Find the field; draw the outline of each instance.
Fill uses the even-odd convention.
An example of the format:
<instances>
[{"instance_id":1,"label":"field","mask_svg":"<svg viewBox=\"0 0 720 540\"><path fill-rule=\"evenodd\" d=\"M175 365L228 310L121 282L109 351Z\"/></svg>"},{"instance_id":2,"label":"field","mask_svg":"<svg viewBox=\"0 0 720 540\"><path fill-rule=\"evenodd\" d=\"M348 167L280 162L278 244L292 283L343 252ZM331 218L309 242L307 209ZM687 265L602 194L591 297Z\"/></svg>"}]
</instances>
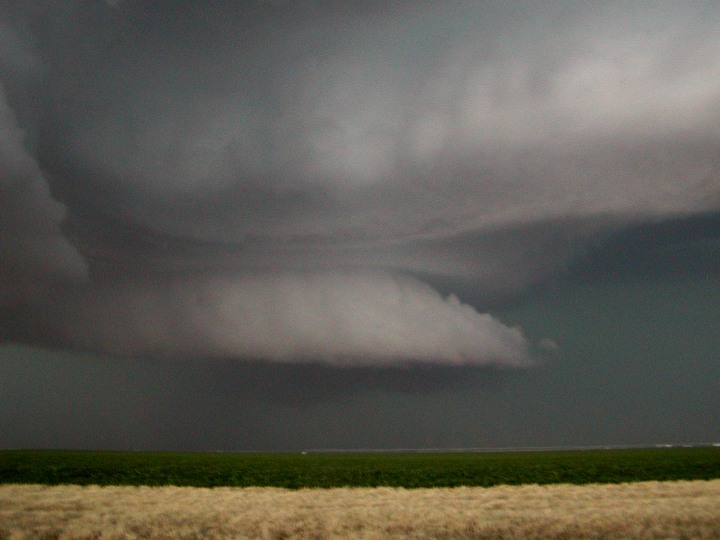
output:
<instances>
[{"instance_id":1,"label":"field","mask_svg":"<svg viewBox=\"0 0 720 540\"><path fill-rule=\"evenodd\" d=\"M547 452L372 454L307 454L99 452L52 451L0 451L0 483L68 484L87 485L166 485L208 487L228 486L247 487L254 486L292 488L377 487L417 488L567 483L573 484L681 480L706 480L720 477L720 447L668 448Z\"/></svg>"},{"instance_id":2,"label":"field","mask_svg":"<svg viewBox=\"0 0 720 540\"><path fill-rule=\"evenodd\" d=\"M288 490L279 488L225 488L5 485L0 487L0 538L84 538L273 538L448 538L720 538L720 480L707 481L651 482L597 485L501 486L490 488L441 488L410 490L399 488L353 488Z\"/></svg>"},{"instance_id":3,"label":"field","mask_svg":"<svg viewBox=\"0 0 720 540\"><path fill-rule=\"evenodd\" d=\"M720 447L601 451L416 454L228 454L23 451L0 451L0 540L27 538L321 538L720 538Z\"/></svg>"}]
</instances>

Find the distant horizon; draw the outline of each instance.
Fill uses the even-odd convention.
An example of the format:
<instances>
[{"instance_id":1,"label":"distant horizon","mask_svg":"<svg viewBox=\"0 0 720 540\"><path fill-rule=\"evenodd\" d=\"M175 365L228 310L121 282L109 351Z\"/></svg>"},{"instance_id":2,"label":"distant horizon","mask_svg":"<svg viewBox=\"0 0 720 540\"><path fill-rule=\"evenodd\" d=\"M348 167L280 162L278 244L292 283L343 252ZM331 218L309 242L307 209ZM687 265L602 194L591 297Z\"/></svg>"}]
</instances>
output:
<instances>
[{"instance_id":1,"label":"distant horizon","mask_svg":"<svg viewBox=\"0 0 720 540\"><path fill-rule=\"evenodd\" d=\"M95 452L135 452L158 453L248 453L333 454L355 453L359 454L388 453L408 454L419 453L472 453L570 451L614 450L692 448L699 448L720 447L720 441L716 442L670 443L658 443L619 445L558 446L524 447L447 447L425 448L375 448L371 447L359 448L309 448L298 450L232 450L213 449L197 451L172 450L144 448L107 449L97 448L53 448L49 447L37 448L0 448L0 451L40 451Z\"/></svg>"}]
</instances>

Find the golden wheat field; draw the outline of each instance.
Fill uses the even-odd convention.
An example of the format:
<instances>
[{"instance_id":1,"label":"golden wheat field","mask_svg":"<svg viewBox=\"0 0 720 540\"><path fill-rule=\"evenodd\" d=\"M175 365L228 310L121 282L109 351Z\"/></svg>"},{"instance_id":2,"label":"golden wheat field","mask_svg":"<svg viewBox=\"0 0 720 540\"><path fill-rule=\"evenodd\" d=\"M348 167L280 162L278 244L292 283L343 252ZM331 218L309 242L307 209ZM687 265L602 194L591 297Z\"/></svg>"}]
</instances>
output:
<instances>
[{"instance_id":1,"label":"golden wheat field","mask_svg":"<svg viewBox=\"0 0 720 540\"><path fill-rule=\"evenodd\" d=\"M246 488L129 487L0 485L0 539L43 538L427 538L720 538L720 480L706 481L646 482L623 484L524 486L503 486L488 488L436 488L432 489L364 488L308 489Z\"/></svg>"}]
</instances>

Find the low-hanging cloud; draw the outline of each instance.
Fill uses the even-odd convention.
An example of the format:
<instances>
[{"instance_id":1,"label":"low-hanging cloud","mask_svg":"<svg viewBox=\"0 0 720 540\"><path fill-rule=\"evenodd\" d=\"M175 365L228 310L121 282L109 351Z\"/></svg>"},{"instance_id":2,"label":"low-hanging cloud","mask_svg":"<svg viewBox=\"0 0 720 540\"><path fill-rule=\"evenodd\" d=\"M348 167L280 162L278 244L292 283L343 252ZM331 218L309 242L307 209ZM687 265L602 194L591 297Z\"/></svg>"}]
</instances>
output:
<instances>
[{"instance_id":1,"label":"low-hanging cloud","mask_svg":"<svg viewBox=\"0 0 720 540\"><path fill-rule=\"evenodd\" d=\"M460 365L526 366L532 363L529 345L519 329L507 327L488 314L482 314L453 296L443 297L427 285L408 277L376 272L324 272L252 276L178 279L170 283L111 285L95 291L74 292L53 308L51 318L61 321L62 334L54 337L85 349L129 356L214 357L287 362L322 362L334 365L400 365L408 363L430 363Z\"/></svg>"},{"instance_id":2,"label":"low-hanging cloud","mask_svg":"<svg viewBox=\"0 0 720 540\"><path fill-rule=\"evenodd\" d=\"M612 232L649 223L708 214L720 210L720 38L720 15L716 2L698 2L687 8L661 2L640 10L619 2L533 5L521 3L429 2L350 3L216 2L212 8L190 2L119 2L10 2L0 15L0 250L0 308L6 307L1 331L20 339L122 355L240 357L286 362L319 360L336 364L432 363L526 365L532 348L518 330L506 327L490 315L436 292L417 279L443 284L461 282L474 298L494 304L563 273Z\"/></svg>"}]
</instances>

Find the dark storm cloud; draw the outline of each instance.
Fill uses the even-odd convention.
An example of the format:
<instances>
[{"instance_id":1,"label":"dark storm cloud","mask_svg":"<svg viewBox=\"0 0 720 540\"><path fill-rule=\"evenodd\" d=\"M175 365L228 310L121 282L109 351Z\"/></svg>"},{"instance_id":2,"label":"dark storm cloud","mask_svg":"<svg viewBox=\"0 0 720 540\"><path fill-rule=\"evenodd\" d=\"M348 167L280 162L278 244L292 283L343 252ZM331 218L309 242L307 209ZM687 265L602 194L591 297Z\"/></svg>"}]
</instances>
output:
<instances>
[{"instance_id":1,"label":"dark storm cloud","mask_svg":"<svg viewBox=\"0 0 720 540\"><path fill-rule=\"evenodd\" d=\"M249 235L273 239L320 238L328 241L405 239L409 236L440 236L490 226L604 212L646 214L689 211L711 204L706 183L717 184L717 50L699 35L688 48L688 25L703 22L699 11L692 20L667 21L662 18L680 15L670 8L635 14L627 22L617 14L579 8L582 17L557 8L537 13L527 8L508 14L504 9L465 7L443 10L420 5L387 15L383 10L281 10L261 7L215 12L180 5L166 12L130 4L87 31L82 19L47 32L58 87L73 90L52 98L51 109L63 148L47 148L48 162L63 160L63 175L80 175L86 199L104 198L110 189L123 199L115 214L159 231L208 240L244 240ZM561 32L562 40L544 27L545 23Z\"/></svg>"},{"instance_id":2,"label":"dark storm cloud","mask_svg":"<svg viewBox=\"0 0 720 540\"><path fill-rule=\"evenodd\" d=\"M25 148L22 133L10 108L7 104L4 89L0 84L0 165L2 169L2 183L0 187L0 271L0 306L16 303L33 296L43 285L56 280L81 279L86 271L86 265L81 255L64 236L61 228L66 208L51 195L47 180L35 159Z\"/></svg>"},{"instance_id":3,"label":"dark storm cloud","mask_svg":"<svg viewBox=\"0 0 720 540\"><path fill-rule=\"evenodd\" d=\"M0 161L4 193L0 208L5 333L16 339L131 356L221 356L373 365L413 361L424 363L526 365L533 349L520 332L450 296L442 296L420 281L427 280L449 294L454 283L471 292L478 310L577 268L578 261L627 229L711 213L720 209L720 17L716 3L629 5L622 3L410 3L236 2L218 3L86 2L10 4L0 19L0 80L6 95L0 103Z\"/></svg>"}]
</instances>

